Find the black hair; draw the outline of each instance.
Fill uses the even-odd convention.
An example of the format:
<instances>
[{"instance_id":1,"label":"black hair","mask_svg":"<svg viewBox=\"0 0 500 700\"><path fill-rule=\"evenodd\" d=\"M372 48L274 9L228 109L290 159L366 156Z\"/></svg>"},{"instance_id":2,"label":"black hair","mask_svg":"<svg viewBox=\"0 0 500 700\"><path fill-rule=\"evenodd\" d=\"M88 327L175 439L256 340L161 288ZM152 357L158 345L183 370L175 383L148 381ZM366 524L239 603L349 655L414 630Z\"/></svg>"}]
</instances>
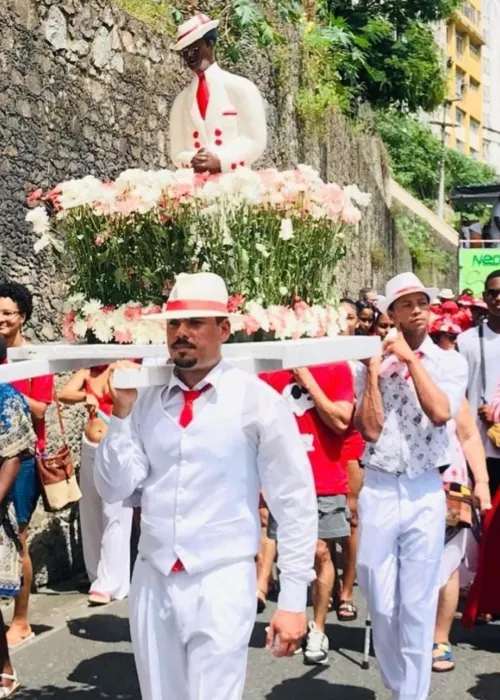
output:
<instances>
[{"instance_id":1,"label":"black hair","mask_svg":"<svg viewBox=\"0 0 500 700\"><path fill-rule=\"evenodd\" d=\"M0 364L2 364L7 358L7 347L6 342L4 337L0 335Z\"/></svg>"},{"instance_id":2,"label":"black hair","mask_svg":"<svg viewBox=\"0 0 500 700\"><path fill-rule=\"evenodd\" d=\"M214 28L207 32L202 38L207 46L211 44L216 45L218 38L218 33L217 28Z\"/></svg>"},{"instance_id":3,"label":"black hair","mask_svg":"<svg viewBox=\"0 0 500 700\"><path fill-rule=\"evenodd\" d=\"M340 304L347 304L351 306L356 310L356 302L353 300L349 298L345 297L345 298L340 299Z\"/></svg>"},{"instance_id":4,"label":"black hair","mask_svg":"<svg viewBox=\"0 0 500 700\"><path fill-rule=\"evenodd\" d=\"M358 300L355 305L358 314L367 309L373 311L374 315L375 320L376 308L371 302L363 300Z\"/></svg>"},{"instance_id":5,"label":"black hair","mask_svg":"<svg viewBox=\"0 0 500 700\"><path fill-rule=\"evenodd\" d=\"M499 278L500 276L500 269L497 269L489 274L486 278L485 281L485 291L488 287L488 283L493 279Z\"/></svg>"},{"instance_id":6,"label":"black hair","mask_svg":"<svg viewBox=\"0 0 500 700\"><path fill-rule=\"evenodd\" d=\"M9 282L0 284L0 297L9 298L13 300L16 304L20 313L24 314L26 321L29 321L32 315L33 309L33 300L32 295L24 285L14 282Z\"/></svg>"}]
</instances>

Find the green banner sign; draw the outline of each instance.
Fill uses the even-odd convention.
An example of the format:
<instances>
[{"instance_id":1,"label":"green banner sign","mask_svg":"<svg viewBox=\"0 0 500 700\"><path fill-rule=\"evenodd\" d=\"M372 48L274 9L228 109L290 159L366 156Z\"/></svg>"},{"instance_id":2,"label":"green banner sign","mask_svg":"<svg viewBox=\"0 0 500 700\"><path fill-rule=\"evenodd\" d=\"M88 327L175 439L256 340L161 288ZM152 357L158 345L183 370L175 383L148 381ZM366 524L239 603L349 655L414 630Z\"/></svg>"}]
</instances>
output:
<instances>
[{"instance_id":1,"label":"green banner sign","mask_svg":"<svg viewBox=\"0 0 500 700\"><path fill-rule=\"evenodd\" d=\"M484 289L484 282L487 276L495 270L500 269L500 251L490 252L488 250L474 249L460 249L459 254L459 262L460 270L459 283L461 292L465 288L472 288L475 297L481 297Z\"/></svg>"}]
</instances>

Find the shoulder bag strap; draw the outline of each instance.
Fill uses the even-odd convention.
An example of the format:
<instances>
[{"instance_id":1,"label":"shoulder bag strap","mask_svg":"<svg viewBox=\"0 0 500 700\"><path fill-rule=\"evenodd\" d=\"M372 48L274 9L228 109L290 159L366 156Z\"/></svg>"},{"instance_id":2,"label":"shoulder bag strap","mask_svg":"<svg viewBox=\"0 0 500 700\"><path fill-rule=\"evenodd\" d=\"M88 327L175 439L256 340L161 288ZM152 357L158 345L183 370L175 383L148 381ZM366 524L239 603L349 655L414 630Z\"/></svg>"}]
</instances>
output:
<instances>
[{"instance_id":1,"label":"shoulder bag strap","mask_svg":"<svg viewBox=\"0 0 500 700\"><path fill-rule=\"evenodd\" d=\"M484 327L482 321L478 328L479 341L480 345L480 369L481 375L482 397L482 403L486 405L486 369L485 364L484 341Z\"/></svg>"}]
</instances>

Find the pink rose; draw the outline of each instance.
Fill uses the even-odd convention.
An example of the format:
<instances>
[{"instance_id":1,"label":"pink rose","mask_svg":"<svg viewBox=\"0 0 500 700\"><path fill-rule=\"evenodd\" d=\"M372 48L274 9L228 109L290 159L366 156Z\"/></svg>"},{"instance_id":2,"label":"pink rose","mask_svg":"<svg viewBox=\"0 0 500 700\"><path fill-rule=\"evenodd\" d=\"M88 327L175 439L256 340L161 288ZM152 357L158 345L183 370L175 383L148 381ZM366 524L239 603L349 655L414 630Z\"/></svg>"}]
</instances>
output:
<instances>
[{"instance_id":1,"label":"pink rose","mask_svg":"<svg viewBox=\"0 0 500 700\"><path fill-rule=\"evenodd\" d=\"M237 294L230 297L228 301L228 310L230 313L234 313L241 309L243 305L245 300L245 296L241 294Z\"/></svg>"},{"instance_id":2,"label":"pink rose","mask_svg":"<svg viewBox=\"0 0 500 700\"><path fill-rule=\"evenodd\" d=\"M257 332L260 328L260 324L253 316L249 315L245 315L243 323L243 328L247 335L252 335Z\"/></svg>"},{"instance_id":3,"label":"pink rose","mask_svg":"<svg viewBox=\"0 0 500 700\"><path fill-rule=\"evenodd\" d=\"M122 344L126 344L131 343L133 339L132 334L130 330L121 331L115 330L114 334L114 338L117 343Z\"/></svg>"}]
</instances>

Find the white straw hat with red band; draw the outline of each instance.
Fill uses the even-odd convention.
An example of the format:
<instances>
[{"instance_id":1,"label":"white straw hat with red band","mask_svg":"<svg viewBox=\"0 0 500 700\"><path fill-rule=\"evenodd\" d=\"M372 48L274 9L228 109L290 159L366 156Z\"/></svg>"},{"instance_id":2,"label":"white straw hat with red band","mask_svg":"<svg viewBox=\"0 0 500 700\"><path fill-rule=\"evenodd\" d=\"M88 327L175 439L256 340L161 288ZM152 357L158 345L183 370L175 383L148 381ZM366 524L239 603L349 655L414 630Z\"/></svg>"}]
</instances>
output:
<instances>
[{"instance_id":1,"label":"white straw hat with red band","mask_svg":"<svg viewBox=\"0 0 500 700\"><path fill-rule=\"evenodd\" d=\"M177 276L175 284L169 296L164 311L144 316L142 320L153 320L157 321L177 319L219 317L227 317L232 322L241 321L243 315L230 313L228 309L228 294L225 282L220 276L209 272L190 274L182 273Z\"/></svg>"},{"instance_id":2,"label":"white straw hat with red band","mask_svg":"<svg viewBox=\"0 0 500 700\"><path fill-rule=\"evenodd\" d=\"M439 288L426 288L415 274L410 272L398 274L387 283L385 290L385 299L379 303L379 309L385 314L391 305L399 298L408 294L423 292L428 298L430 302L438 296Z\"/></svg>"},{"instance_id":3,"label":"white straw hat with red band","mask_svg":"<svg viewBox=\"0 0 500 700\"><path fill-rule=\"evenodd\" d=\"M174 51L181 51L185 48L203 37L208 32L218 27L219 23L219 20L212 20L207 15L200 13L189 19L178 27L176 38L176 43L173 48Z\"/></svg>"}]
</instances>

